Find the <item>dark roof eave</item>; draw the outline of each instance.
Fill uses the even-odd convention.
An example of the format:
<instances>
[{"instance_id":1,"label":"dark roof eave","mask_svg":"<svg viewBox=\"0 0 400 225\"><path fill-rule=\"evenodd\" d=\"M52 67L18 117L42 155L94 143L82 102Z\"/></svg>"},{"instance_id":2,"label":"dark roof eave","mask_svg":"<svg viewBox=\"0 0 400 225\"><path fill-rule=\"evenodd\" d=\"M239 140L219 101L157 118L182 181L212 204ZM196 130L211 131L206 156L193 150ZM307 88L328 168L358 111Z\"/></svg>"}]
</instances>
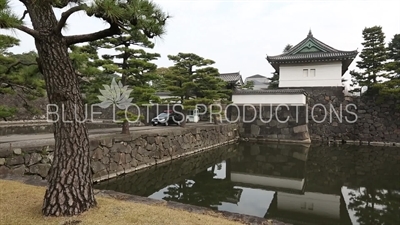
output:
<instances>
[{"instance_id":1,"label":"dark roof eave","mask_svg":"<svg viewBox=\"0 0 400 225\"><path fill-rule=\"evenodd\" d=\"M329 57L323 57L307 58L289 59L283 59L268 57L266 58L269 63L274 64L278 64L283 63L281 64L294 63L298 63L314 61L337 61L354 60L356 57L358 53L353 53L355 54L343 56Z\"/></svg>"},{"instance_id":2,"label":"dark roof eave","mask_svg":"<svg viewBox=\"0 0 400 225\"><path fill-rule=\"evenodd\" d=\"M271 95L276 94L302 94L307 95L307 93L305 90L301 89L271 89L269 90L236 90L232 93L235 95L255 95L259 94L263 95L267 94Z\"/></svg>"}]
</instances>

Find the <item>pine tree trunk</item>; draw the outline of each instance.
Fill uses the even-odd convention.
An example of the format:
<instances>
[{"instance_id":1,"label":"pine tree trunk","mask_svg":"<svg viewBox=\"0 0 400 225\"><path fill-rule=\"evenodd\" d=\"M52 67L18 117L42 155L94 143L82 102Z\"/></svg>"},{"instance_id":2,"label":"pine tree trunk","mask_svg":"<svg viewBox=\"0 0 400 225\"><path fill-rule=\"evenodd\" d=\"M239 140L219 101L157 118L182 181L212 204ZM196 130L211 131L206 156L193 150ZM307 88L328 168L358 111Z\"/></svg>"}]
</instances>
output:
<instances>
[{"instance_id":1,"label":"pine tree trunk","mask_svg":"<svg viewBox=\"0 0 400 225\"><path fill-rule=\"evenodd\" d=\"M130 130L129 121L125 120L122 125L122 132L120 133L124 134L128 134L128 135L130 134Z\"/></svg>"},{"instance_id":2,"label":"pine tree trunk","mask_svg":"<svg viewBox=\"0 0 400 225\"><path fill-rule=\"evenodd\" d=\"M186 126L187 116L187 110L182 110L183 116L183 120L181 124L180 122L180 126L183 128L187 127Z\"/></svg>"},{"instance_id":3,"label":"pine tree trunk","mask_svg":"<svg viewBox=\"0 0 400 225\"><path fill-rule=\"evenodd\" d=\"M46 216L68 216L77 215L96 205L92 183L92 176L90 164L89 145L89 141L86 123L83 122L86 118L83 106L83 102L79 87L78 79L69 56L67 49L67 45L64 37L55 33L54 28L56 27L57 21L51 6L48 2L42 2L28 1L25 3L34 28L41 35L35 39L35 43L39 57L39 68L40 66L45 79L48 98L50 104L58 105L58 117L53 114L54 126L54 136L55 140L54 157L47 179L48 184L43 203L42 213ZM56 111L55 106L51 111Z\"/></svg>"},{"instance_id":4,"label":"pine tree trunk","mask_svg":"<svg viewBox=\"0 0 400 225\"><path fill-rule=\"evenodd\" d=\"M217 115L213 114L213 116L212 114L213 122L216 126L218 124Z\"/></svg>"}]
</instances>

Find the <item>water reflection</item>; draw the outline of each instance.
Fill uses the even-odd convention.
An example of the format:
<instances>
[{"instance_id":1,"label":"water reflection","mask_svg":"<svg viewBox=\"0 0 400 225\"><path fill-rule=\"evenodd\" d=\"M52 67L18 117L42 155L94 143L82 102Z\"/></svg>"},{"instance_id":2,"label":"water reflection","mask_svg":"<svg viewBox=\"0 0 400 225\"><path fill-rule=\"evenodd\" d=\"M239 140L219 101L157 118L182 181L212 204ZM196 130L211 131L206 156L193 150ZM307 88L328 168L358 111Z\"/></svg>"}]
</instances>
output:
<instances>
[{"instance_id":1,"label":"water reflection","mask_svg":"<svg viewBox=\"0 0 400 225\"><path fill-rule=\"evenodd\" d=\"M400 224L400 194L399 163L400 149L392 148L380 148L353 146L335 147L284 145L259 145L246 143L238 145L225 147L168 164L118 178L98 184L97 189L108 189L157 199L161 199L206 207L214 209L240 213L274 219L293 224Z\"/></svg>"}]
</instances>

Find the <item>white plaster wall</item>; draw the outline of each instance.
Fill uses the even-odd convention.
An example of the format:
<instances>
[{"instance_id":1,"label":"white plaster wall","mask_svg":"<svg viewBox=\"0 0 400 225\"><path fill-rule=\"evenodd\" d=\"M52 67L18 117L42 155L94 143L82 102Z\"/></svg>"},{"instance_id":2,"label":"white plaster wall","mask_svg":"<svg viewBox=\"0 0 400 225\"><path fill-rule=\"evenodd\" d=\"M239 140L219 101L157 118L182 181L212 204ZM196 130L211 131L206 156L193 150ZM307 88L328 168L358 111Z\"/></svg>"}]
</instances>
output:
<instances>
[{"instance_id":1,"label":"white plaster wall","mask_svg":"<svg viewBox=\"0 0 400 225\"><path fill-rule=\"evenodd\" d=\"M261 84L263 85L259 84L255 84L254 86L253 84L253 90L259 90L266 89L270 86L267 84Z\"/></svg>"},{"instance_id":2,"label":"white plaster wall","mask_svg":"<svg viewBox=\"0 0 400 225\"><path fill-rule=\"evenodd\" d=\"M260 185L268 187L285 188L298 191L303 190L304 184L304 179L294 179L278 177L266 176L253 175L237 173L232 172L231 175L231 181L234 182L244 183L256 185Z\"/></svg>"},{"instance_id":3,"label":"white plaster wall","mask_svg":"<svg viewBox=\"0 0 400 225\"><path fill-rule=\"evenodd\" d=\"M304 195L291 194L289 193L277 192L277 208L281 210L285 210L299 213L310 214L317 216L321 216L330 218L335 219L340 219L340 196L336 195L323 194L319 193L305 192Z\"/></svg>"},{"instance_id":4,"label":"white plaster wall","mask_svg":"<svg viewBox=\"0 0 400 225\"><path fill-rule=\"evenodd\" d=\"M341 62L329 62L325 63L314 63L306 64L298 65L300 64L290 65L280 65L280 74L279 87L312 87L335 86L343 86L342 81L342 66ZM303 75L303 69L315 69L315 77L310 75L310 70L307 77Z\"/></svg>"},{"instance_id":5,"label":"white plaster wall","mask_svg":"<svg viewBox=\"0 0 400 225\"><path fill-rule=\"evenodd\" d=\"M253 95L232 95L232 100L233 104L239 105L248 104L252 104L256 106L259 106L260 104L271 105L285 104L288 105L305 105L306 103L306 96L303 94L255 94Z\"/></svg>"}]
</instances>

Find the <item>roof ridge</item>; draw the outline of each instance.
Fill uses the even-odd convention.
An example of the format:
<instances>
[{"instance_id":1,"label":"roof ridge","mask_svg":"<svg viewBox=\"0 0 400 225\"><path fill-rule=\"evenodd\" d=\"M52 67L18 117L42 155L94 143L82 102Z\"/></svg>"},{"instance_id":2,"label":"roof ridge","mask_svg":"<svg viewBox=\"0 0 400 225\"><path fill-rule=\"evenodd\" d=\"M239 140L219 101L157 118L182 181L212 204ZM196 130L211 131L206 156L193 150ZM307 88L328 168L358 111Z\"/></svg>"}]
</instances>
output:
<instances>
[{"instance_id":1,"label":"roof ridge","mask_svg":"<svg viewBox=\"0 0 400 225\"><path fill-rule=\"evenodd\" d=\"M286 56L293 55L297 53L302 49L300 49L307 41L311 41L316 44L320 48L328 50L327 54L328 53L347 52L354 52L354 50L352 51L346 51L337 49L325 43L313 36L313 35L310 30L308 34L304 39L294 46L288 51L284 53L277 55L273 56L269 56L269 57L282 56Z\"/></svg>"}]
</instances>

